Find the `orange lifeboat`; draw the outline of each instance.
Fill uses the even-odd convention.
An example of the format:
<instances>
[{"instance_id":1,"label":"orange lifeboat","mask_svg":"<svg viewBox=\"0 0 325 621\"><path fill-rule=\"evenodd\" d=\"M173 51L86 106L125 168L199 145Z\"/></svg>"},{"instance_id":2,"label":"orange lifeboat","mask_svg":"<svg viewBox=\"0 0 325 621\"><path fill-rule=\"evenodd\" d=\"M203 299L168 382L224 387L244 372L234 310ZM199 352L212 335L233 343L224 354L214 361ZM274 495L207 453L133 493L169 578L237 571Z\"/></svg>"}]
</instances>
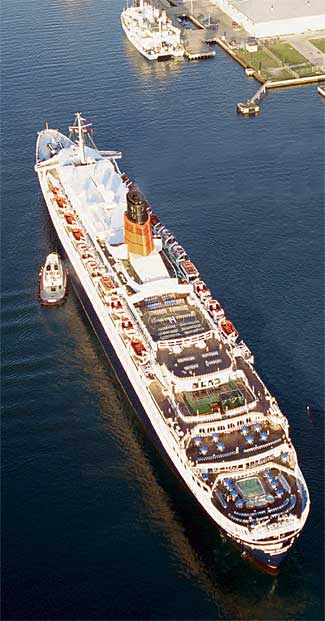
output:
<instances>
[{"instance_id":1,"label":"orange lifeboat","mask_svg":"<svg viewBox=\"0 0 325 621\"><path fill-rule=\"evenodd\" d=\"M146 357L147 351L143 343L143 342L138 339L132 339L131 341L131 345L133 352L137 358L138 358L142 360Z\"/></svg>"},{"instance_id":2,"label":"orange lifeboat","mask_svg":"<svg viewBox=\"0 0 325 621\"><path fill-rule=\"evenodd\" d=\"M227 319L223 319L220 323L220 326L223 332L226 336L236 340L239 335L238 331L236 329L231 321Z\"/></svg>"},{"instance_id":3,"label":"orange lifeboat","mask_svg":"<svg viewBox=\"0 0 325 621\"><path fill-rule=\"evenodd\" d=\"M77 241L80 241L83 237L84 239L84 235L81 229L79 228L75 228L71 230L74 237Z\"/></svg>"},{"instance_id":4,"label":"orange lifeboat","mask_svg":"<svg viewBox=\"0 0 325 621\"><path fill-rule=\"evenodd\" d=\"M64 209L68 207L68 203L66 198L64 196L60 195L60 196L56 194L55 196L56 198L57 205L60 209Z\"/></svg>"},{"instance_id":5,"label":"orange lifeboat","mask_svg":"<svg viewBox=\"0 0 325 621\"><path fill-rule=\"evenodd\" d=\"M75 222L76 218L74 214L69 212L70 213L64 214L64 217L66 221L69 225L71 225Z\"/></svg>"},{"instance_id":6,"label":"orange lifeboat","mask_svg":"<svg viewBox=\"0 0 325 621\"><path fill-rule=\"evenodd\" d=\"M100 283L105 292L106 293L110 293L111 290L115 288L115 286L113 280L109 277L103 277L100 279Z\"/></svg>"}]
</instances>

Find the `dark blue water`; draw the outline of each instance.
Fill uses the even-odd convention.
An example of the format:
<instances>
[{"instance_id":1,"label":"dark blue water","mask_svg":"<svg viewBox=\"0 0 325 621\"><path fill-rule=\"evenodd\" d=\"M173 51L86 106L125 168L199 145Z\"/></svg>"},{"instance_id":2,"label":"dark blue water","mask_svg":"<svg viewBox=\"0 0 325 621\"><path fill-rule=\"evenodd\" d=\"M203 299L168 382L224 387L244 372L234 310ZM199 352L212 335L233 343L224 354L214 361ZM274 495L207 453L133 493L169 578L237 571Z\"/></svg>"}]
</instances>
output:
<instances>
[{"instance_id":1,"label":"dark blue water","mask_svg":"<svg viewBox=\"0 0 325 621\"><path fill-rule=\"evenodd\" d=\"M70 620L107 619L268 619L323 620L323 501L324 185L324 107L314 87L268 94L258 118L248 119L236 115L236 103L253 93L257 85L245 78L242 70L218 48L215 60L198 63L180 62L149 64L127 42L118 23L123 0L7 0L2 7L2 352L2 602L4 619ZM258 370L289 418L292 436L311 494L311 513L303 532L277 579L260 573L223 541L155 451L120 388L72 290L65 307L47 310L38 306L37 275L43 260L56 241L33 169L36 133L46 122L65 131L79 110L94 122L97 146L123 150L123 169L137 181L161 217L185 247L255 355Z\"/></svg>"}]
</instances>

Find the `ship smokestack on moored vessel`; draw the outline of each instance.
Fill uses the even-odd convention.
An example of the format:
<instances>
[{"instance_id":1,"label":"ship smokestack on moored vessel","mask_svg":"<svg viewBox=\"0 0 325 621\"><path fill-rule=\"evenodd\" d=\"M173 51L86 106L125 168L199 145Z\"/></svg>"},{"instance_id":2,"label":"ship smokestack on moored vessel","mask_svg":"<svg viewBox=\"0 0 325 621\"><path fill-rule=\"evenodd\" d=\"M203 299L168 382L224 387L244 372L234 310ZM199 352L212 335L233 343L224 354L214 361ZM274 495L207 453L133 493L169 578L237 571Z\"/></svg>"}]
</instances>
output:
<instances>
[{"instance_id":1,"label":"ship smokestack on moored vessel","mask_svg":"<svg viewBox=\"0 0 325 621\"><path fill-rule=\"evenodd\" d=\"M130 189L127 195L127 210L124 215L124 231L125 243L127 244L129 254L136 254L142 256L147 256L153 251L154 247L153 239L150 220L147 210L147 203L144 197L138 189Z\"/></svg>"}]
</instances>

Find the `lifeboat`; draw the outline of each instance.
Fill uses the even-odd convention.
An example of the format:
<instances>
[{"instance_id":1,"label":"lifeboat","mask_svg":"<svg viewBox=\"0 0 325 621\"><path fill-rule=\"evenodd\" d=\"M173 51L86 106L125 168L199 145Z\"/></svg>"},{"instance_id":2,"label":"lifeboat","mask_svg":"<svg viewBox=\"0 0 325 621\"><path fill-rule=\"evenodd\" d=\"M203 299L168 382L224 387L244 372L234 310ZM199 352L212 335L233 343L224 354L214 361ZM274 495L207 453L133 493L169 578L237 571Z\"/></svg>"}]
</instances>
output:
<instances>
[{"instance_id":1,"label":"lifeboat","mask_svg":"<svg viewBox=\"0 0 325 621\"><path fill-rule=\"evenodd\" d=\"M71 230L74 237L77 241L79 241L84 238L84 235L81 229L79 228L75 228Z\"/></svg>"},{"instance_id":2,"label":"lifeboat","mask_svg":"<svg viewBox=\"0 0 325 621\"><path fill-rule=\"evenodd\" d=\"M82 259L85 259L92 258L92 255L87 244L84 242L80 242L76 244L76 248L78 252Z\"/></svg>"},{"instance_id":3,"label":"lifeboat","mask_svg":"<svg viewBox=\"0 0 325 621\"><path fill-rule=\"evenodd\" d=\"M171 231L170 231L164 227L162 231L160 233L162 238L164 242L168 239L168 237L172 235Z\"/></svg>"},{"instance_id":4,"label":"lifeboat","mask_svg":"<svg viewBox=\"0 0 325 621\"><path fill-rule=\"evenodd\" d=\"M66 220L67 224L72 225L76 220L76 218L74 214L69 212L69 213L64 214L64 219Z\"/></svg>"},{"instance_id":5,"label":"lifeboat","mask_svg":"<svg viewBox=\"0 0 325 621\"><path fill-rule=\"evenodd\" d=\"M209 289L207 288L205 288L205 289L199 292L199 297L201 301L201 302L206 303L207 301L208 300L212 298L212 295Z\"/></svg>"},{"instance_id":6,"label":"lifeboat","mask_svg":"<svg viewBox=\"0 0 325 621\"><path fill-rule=\"evenodd\" d=\"M178 243L174 236L171 233L170 237L167 238L164 244L166 248L166 249L170 251L173 246L174 245L178 245Z\"/></svg>"},{"instance_id":7,"label":"lifeboat","mask_svg":"<svg viewBox=\"0 0 325 621\"><path fill-rule=\"evenodd\" d=\"M160 221L159 218L156 214L152 213L150 215L151 223L152 227L154 227L159 223L160 225Z\"/></svg>"},{"instance_id":8,"label":"lifeboat","mask_svg":"<svg viewBox=\"0 0 325 621\"><path fill-rule=\"evenodd\" d=\"M135 332L134 328L132 323L128 317L123 317L121 318L120 327L121 331L125 333L126 334L130 334Z\"/></svg>"},{"instance_id":9,"label":"lifeboat","mask_svg":"<svg viewBox=\"0 0 325 621\"><path fill-rule=\"evenodd\" d=\"M131 351L134 356L143 363L144 362L148 360L149 355L143 343L143 342L138 339L132 339L131 342Z\"/></svg>"},{"instance_id":10,"label":"lifeboat","mask_svg":"<svg viewBox=\"0 0 325 621\"><path fill-rule=\"evenodd\" d=\"M65 209L68 207L68 203L67 198L61 195L55 195L56 202L59 209Z\"/></svg>"},{"instance_id":11,"label":"lifeboat","mask_svg":"<svg viewBox=\"0 0 325 621\"><path fill-rule=\"evenodd\" d=\"M203 280L196 280L194 283L194 290L197 296L199 293L204 291L207 290L207 287Z\"/></svg>"},{"instance_id":12,"label":"lifeboat","mask_svg":"<svg viewBox=\"0 0 325 621\"><path fill-rule=\"evenodd\" d=\"M105 294L110 293L114 288L115 290L115 285L113 281L110 277L102 277L99 282Z\"/></svg>"},{"instance_id":13,"label":"lifeboat","mask_svg":"<svg viewBox=\"0 0 325 621\"><path fill-rule=\"evenodd\" d=\"M215 320L222 318L224 315L224 311L221 307L220 303L217 300L213 299L207 299L205 303L206 308L209 313L213 318Z\"/></svg>"},{"instance_id":14,"label":"lifeboat","mask_svg":"<svg viewBox=\"0 0 325 621\"><path fill-rule=\"evenodd\" d=\"M165 227L159 220L153 227L153 233L156 235L160 235L160 237L162 232L165 228Z\"/></svg>"},{"instance_id":15,"label":"lifeboat","mask_svg":"<svg viewBox=\"0 0 325 621\"><path fill-rule=\"evenodd\" d=\"M111 300L111 305L112 311L119 314L123 312L123 307L121 301L117 298L116 297Z\"/></svg>"},{"instance_id":16,"label":"lifeboat","mask_svg":"<svg viewBox=\"0 0 325 621\"><path fill-rule=\"evenodd\" d=\"M85 262L85 265L87 270L91 276L96 277L94 276L99 276L101 273L101 268L93 258L90 258L89 260Z\"/></svg>"},{"instance_id":17,"label":"lifeboat","mask_svg":"<svg viewBox=\"0 0 325 621\"><path fill-rule=\"evenodd\" d=\"M183 247L179 245L175 245L171 250L171 254L176 258L180 258L180 257L185 255L186 253Z\"/></svg>"},{"instance_id":18,"label":"lifeboat","mask_svg":"<svg viewBox=\"0 0 325 621\"><path fill-rule=\"evenodd\" d=\"M220 325L221 329L226 336L234 340L238 338L239 334L238 332L231 321L227 319L222 319L220 323Z\"/></svg>"}]
</instances>

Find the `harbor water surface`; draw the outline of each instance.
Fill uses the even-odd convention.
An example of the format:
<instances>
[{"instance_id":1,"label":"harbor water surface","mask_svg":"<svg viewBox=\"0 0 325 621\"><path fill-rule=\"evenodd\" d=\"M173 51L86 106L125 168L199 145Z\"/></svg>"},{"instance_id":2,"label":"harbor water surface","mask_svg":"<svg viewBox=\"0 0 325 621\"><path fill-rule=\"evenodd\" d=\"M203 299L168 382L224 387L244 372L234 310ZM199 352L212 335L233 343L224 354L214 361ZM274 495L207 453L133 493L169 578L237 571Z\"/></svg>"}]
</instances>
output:
<instances>
[{"instance_id":1,"label":"harbor water surface","mask_svg":"<svg viewBox=\"0 0 325 621\"><path fill-rule=\"evenodd\" d=\"M149 64L128 42L119 26L123 0L9 0L2 6L2 411L2 619L94 620L119 619L286 619L323 620L323 373L324 189L323 185L324 106L314 87L273 92L264 99L259 117L246 119L236 114L236 104L256 92L256 83L247 80L242 69L217 47L215 60L193 63L182 61ZM44 258L57 242L33 168L36 134L46 123L65 132L78 110L94 123L97 147L123 151L122 170L138 183L157 213L183 246L255 355L257 369L289 419L291 434L311 495L311 512L304 530L276 578L259 572L223 539L157 453L128 402L72 290L64 307L44 310L37 299L38 273Z\"/></svg>"}]
</instances>

